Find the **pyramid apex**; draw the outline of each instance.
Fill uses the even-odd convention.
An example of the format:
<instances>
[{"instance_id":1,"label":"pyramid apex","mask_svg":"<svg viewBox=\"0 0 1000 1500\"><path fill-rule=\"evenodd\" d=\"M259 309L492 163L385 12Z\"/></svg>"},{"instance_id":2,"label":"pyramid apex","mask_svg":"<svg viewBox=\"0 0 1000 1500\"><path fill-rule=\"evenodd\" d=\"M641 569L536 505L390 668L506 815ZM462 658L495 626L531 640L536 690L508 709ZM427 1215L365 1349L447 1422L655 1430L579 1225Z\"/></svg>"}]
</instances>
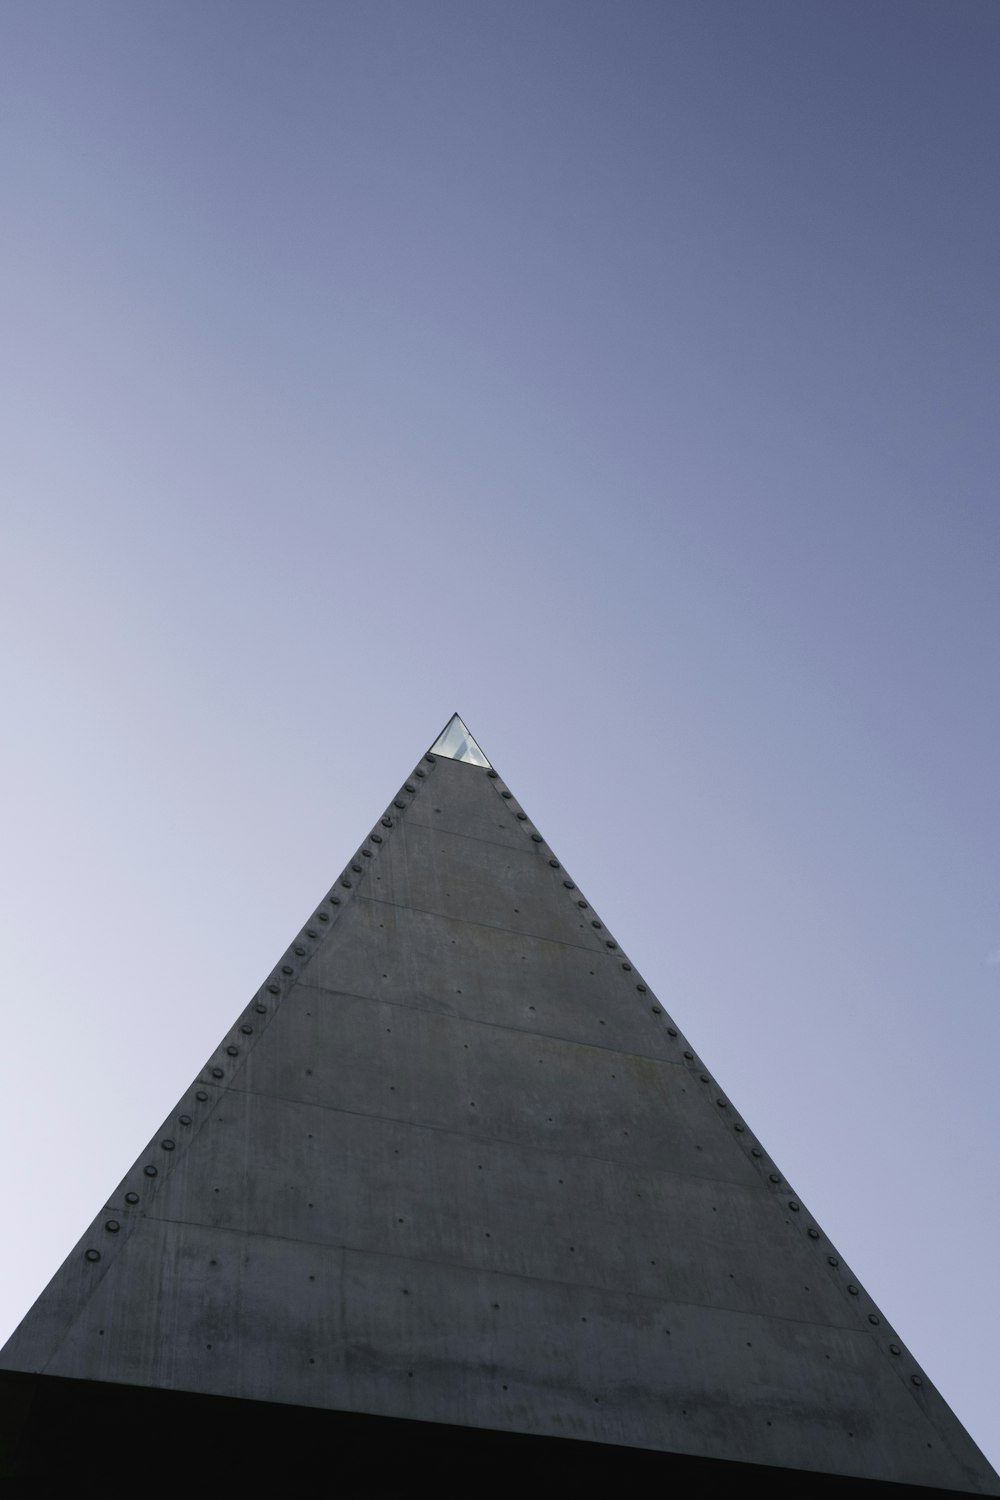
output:
<instances>
[{"instance_id":1,"label":"pyramid apex","mask_svg":"<svg viewBox=\"0 0 1000 1500\"><path fill-rule=\"evenodd\" d=\"M492 765L456 711L430 748L430 753L488 768Z\"/></svg>"}]
</instances>

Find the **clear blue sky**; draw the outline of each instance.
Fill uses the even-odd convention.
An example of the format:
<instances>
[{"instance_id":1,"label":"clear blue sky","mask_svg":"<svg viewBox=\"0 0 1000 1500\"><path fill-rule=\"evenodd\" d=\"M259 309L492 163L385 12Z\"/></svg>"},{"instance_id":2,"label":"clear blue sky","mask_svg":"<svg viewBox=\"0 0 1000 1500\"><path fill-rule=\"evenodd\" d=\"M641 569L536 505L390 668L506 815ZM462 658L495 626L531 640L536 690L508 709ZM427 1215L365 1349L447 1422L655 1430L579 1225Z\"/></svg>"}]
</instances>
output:
<instances>
[{"instance_id":1,"label":"clear blue sky","mask_svg":"<svg viewBox=\"0 0 1000 1500\"><path fill-rule=\"evenodd\" d=\"M997 1444L1000 916L997 316L1000 7L989 0L367 3L7 0L0 16L2 638L5 1038L0 1064L0 1178L7 1215L0 1336L17 1321L455 707L994 1464Z\"/></svg>"}]
</instances>

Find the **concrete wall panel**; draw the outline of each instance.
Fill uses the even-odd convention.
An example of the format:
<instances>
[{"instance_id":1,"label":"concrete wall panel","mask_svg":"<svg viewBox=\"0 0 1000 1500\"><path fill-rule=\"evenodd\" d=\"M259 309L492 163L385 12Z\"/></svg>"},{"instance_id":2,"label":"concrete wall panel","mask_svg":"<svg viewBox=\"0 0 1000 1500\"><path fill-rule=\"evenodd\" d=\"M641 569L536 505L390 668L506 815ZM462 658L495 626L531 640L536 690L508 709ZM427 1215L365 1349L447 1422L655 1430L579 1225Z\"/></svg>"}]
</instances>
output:
<instances>
[{"instance_id":1,"label":"concrete wall panel","mask_svg":"<svg viewBox=\"0 0 1000 1500\"><path fill-rule=\"evenodd\" d=\"M636 976L622 970L620 954L528 936L491 925L473 924L409 908L388 906L359 893L339 918L337 942L320 945L303 972L304 982L327 989L374 996L409 1006L600 1045L609 1045L652 1057L679 1058L678 1040L667 1035L668 1017L653 1014L651 997L636 992Z\"/></svg>"},{"instance_id":2,"label":"concrete wall panel","mask_svg":"<svg viewBox=\"0 0 1000 1500\"><path fill-rule=\"evenodd\" d=\"M50 1373L104 1378L415 1418L540 1432L711 1455L723 1439L731 1458L847 1473L891 1474L903 1482L945 1485L961 1472L887 1362L873 1367L864 1334L783 1322L610 1292L509 1277L499 1298L491 1275L386 1254L372 1255L156 1220L147 1227L148 1254L160 1272L148 1281L143 1266L100 1284L50 1368ZM733 1384L745 1394L733 1402Z\"/></svg>"},{"instance_id":3,"label":"concrete wall panel","mask_svg":"<svg viewBox=\"0 0 1000 1500\"><path fill-rule=\"evenodd\" d=\"M467 1135L231 1091L222 1101L157 1198L154 1216L374 1252L388 1248L400 1255L546 1280L575 1283L788 1317L857 1326L857 1312L827 1277L823 1260L759 1185L738 1186L669 1171L623 1172L612 1162L471 1138ZM754 1259L733 1254L740 1242L756 1245Z\"/></svg>"},{"instance_id":4,"label":"concrete wall panel","mask_svg":"<svg viewBox=\"0 0 1000 1500\"><path fill-rule=\"evenodd\" d=\"M587 1150L609 1160L653 1166L679 1161L704 1170L714 1156L725 1176L749 1182L758 1175L745 1154L730 1142L706 1089L684 1067L664 1061L502 1028L301 986L285 999L281 1022L271 1027L249 1054L239 1079L239 1088L418 1123L562 1151Z\"/></svg>"}]
</instances>

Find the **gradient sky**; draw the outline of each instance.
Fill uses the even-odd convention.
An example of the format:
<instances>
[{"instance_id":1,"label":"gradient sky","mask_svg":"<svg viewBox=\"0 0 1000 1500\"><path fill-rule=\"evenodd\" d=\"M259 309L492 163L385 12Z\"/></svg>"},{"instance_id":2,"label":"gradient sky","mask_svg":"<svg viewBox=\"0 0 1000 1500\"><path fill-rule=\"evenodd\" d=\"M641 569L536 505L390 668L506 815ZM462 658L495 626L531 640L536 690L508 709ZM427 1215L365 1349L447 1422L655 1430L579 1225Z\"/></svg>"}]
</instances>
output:
<instances>
[{"instance_id":1,"label":"gradient sky","mask_svg":"<svg viewBox=\"0 0 1000 1500\"><path fill-rule=\"evenodd\" d=\"M1000 6L993 0L364 1L6 0L0 12L0 371L4 1036L0 1067L0 1175L5 1213L0 1339L15 1325L456 707L564 862L993 1463L1000 1464L997 1422L1000 951L998 358L997 317Z\"/></svg>"}]
</instances>

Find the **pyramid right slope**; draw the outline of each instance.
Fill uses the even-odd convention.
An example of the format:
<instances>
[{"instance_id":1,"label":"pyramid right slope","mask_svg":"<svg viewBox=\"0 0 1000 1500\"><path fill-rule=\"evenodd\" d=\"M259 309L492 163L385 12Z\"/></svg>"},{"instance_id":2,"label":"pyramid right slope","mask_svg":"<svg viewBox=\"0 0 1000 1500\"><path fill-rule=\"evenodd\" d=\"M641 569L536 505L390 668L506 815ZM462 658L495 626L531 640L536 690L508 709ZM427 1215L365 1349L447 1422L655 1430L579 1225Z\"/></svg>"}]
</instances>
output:
<instances>
[{"instance_id":1,"label":"pyramid right slope","mask_svg":"<svg viewBox=\"0 0 1000 1500\"><path fill-rule=\"evenodd\" d=\"M746 1464L999 1495L996 1475L492 768L439 753L426 757L163 1127L143 1153L0 1356L7 1369L512 1432L545 1434Z\"/></svg>"}]
</instances>

